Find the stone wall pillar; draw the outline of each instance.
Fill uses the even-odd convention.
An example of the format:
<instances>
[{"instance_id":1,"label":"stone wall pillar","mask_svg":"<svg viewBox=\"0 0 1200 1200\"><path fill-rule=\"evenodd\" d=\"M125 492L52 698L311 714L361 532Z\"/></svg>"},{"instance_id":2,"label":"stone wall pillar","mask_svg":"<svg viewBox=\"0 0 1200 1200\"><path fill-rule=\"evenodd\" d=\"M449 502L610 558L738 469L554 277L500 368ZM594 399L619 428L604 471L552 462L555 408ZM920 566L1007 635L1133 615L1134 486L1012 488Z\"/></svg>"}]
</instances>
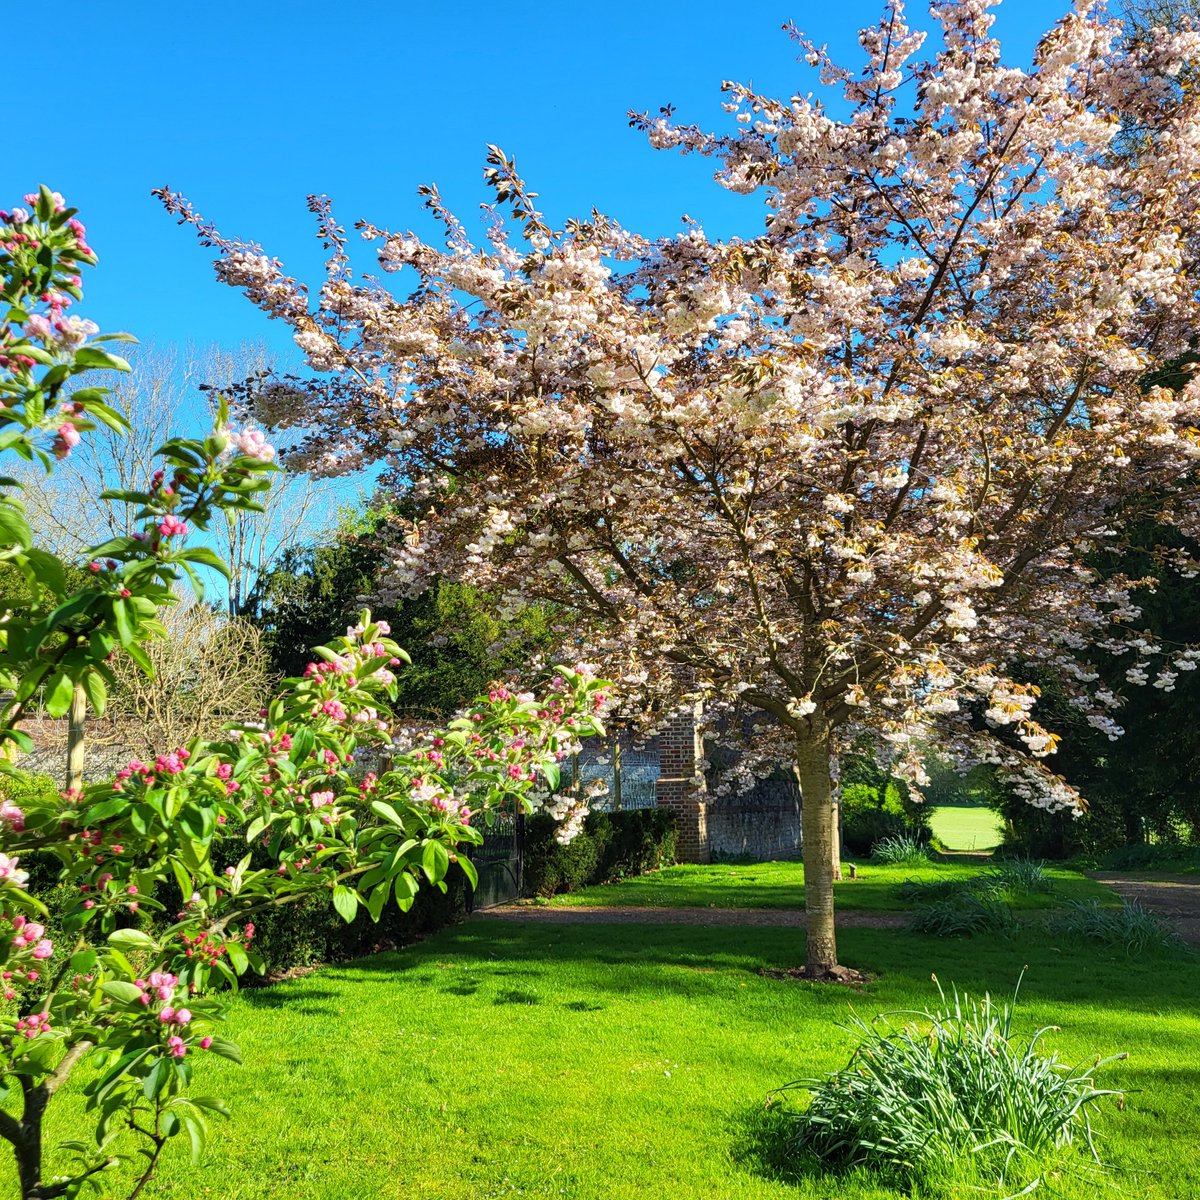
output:
<instances>
[{"instance_id":1,"label":"stone wall pillar","mask_svg":"<svg viewBox=\"0 0 1200 1200\"><path fill-rule=\"evenodd\" d=\"M659 735L660 773L656 785L657 806L669 809L675 814L678 828L677 860L684 863L707 863L711 861L711 849L707 824L707 794L699 764L703 758L703 745L697 726L700 708L699 703L681 708Z\"/></svg>"}]
</instances>

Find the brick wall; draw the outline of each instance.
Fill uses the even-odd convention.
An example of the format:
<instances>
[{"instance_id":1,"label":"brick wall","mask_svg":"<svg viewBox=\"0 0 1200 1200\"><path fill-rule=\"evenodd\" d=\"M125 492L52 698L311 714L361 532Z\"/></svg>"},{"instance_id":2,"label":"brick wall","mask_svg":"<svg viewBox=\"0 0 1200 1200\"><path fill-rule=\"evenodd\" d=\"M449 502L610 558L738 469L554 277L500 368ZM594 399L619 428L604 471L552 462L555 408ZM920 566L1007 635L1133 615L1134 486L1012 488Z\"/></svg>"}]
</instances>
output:
<instances>
[{"instance_id":1,"label":"brick wall","mask_svg":"<svg viewBox=\"0 0 1200 1200\"><path fill-rule=\"evenodd\" d=\"M680 710L658 737L660 774L656 784L657 805L671 810L675 814L678 827L677 857L680 862L706 863L712 860L708 826L708 797L702 779L697 783L698 764L702 757L703 751L696 725L699 708L697 704Z\"/></svg>"}]
</instances>

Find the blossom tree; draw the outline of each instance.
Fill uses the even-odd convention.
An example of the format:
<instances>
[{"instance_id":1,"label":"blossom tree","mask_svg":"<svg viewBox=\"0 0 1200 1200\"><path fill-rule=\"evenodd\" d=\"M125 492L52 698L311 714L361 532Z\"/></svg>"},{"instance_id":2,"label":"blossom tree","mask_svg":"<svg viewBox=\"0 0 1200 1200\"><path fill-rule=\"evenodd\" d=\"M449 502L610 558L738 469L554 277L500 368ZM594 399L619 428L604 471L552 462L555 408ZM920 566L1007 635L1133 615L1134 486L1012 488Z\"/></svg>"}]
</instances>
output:
<instances>
[{"instance_id":1,"label":"blossom tree","mask_svg":"<svg viewBox=\"0 0 1200 1200\"><path fill-rule=\"evenodd\" d=\"M598 726L606 691L588 672L561 667L542 698L497 687L446 725L400 747L392 743L387 705L405 656L384 624L366 614L342 636L318 650L301 677L288 680L252 720L130 762L110 778L22 804L0 803L0 1135L13 1149L23 1200L75 1196L126 1157L137 1165L127 1195L140 1196L172 1139L184 1135L199 1156L211 1116L229 1111L220 1096L193 1093L206 1053L239 1060L238 1047L220 1034L222 988L261 963L253 949L254 920L262 911L323 894L347 922L363 908L376 920L388 902L407 910L423 882L443 888L452 868L475 877L464 848L482 841L478 826L494 805L534 807L557 782L558 761ZM166 633L157 613L176 600L175 585L199 566L225 566L193 536L228 510L252 510L269 482L273 454L260 429L230 430L223 408L210 436L166 441L146 489L111 496L133 507L131 531L90 549L81 587L71 583L70 563L34 545L14 479L0 478L0 556L29 586L0 617L0 742L30 747L21 723L40 687L52 715L64 713L78 687L103 712L118 650L152 671L147 644ZM82 225L60 196L43 188L0 218L0 451L52 469L99 423L123 425L102 386L65 390L75 375L129 369L104 347L96 325L67 312L81 296L80 269L95 262ZM95 1137L65 1143L56 1176L47 1177L43 1155L46 1112L65 1082L80 1074ZM582 818L582 807L567 795L549 803L568 839ZM53 912L30 883L32 862L60 885ZM236 862L219 869L233 843Z\"/></svg>"},{"instance_id":2,"label":"blossom tree","mask_svg":"<svg viewBox=\"0 0 1200 1200\"><path fill-rule=\"evenodd\" d=\"M404 293L352 276L346 238L323 197L310 201L330 259L315 297L255 245L224 238L169 190L164 202L218 251L217 276L291 327L315 374L311 386L269 396L263 419L312 426L305 461L326 470L381 462L386 480L428 506L425 518L396 527L394 587L409 588L433 571L501 590L513 603L553 600L567 637L636 692L648 721L695 696L761 709L764 752L795 763L802 787L808 975L839 977L833 913L831 800L836 747L867 733L917 787L923 777L916 746L933 732L962 761L994 761L1031 804L1072 808L1082 801L1046 764L1057 737L1038 723L1025 663L1056 671L1087 721L1116 738L1118 698L1098 686L1072 651L1088 643L1126 658L1129 678L1167 688L1198 656L1139 635L1135 579L1099 579L1084 560L1131 508L1151 503L1185 529L1196 525L1190 483L1200 451L1200 389L1145 387L1147 372L1192 346L1198 325L1195 229L1200 178L1200 102L1176 77L1200 49L1196 33L1151 31L1131 44L1091 0L1081 0L1039 43L1029 69L1003 64L987 0L938 0L932 11L941 44L929 55L898 0L860 37L866 66L848 70L792 30L821 92L778 100L727 82L728 134L674 123L672 111L631 116L655 146L714 158L721 186L765 199L761 233L717 243L691 222L678 236L648 242L598 214L552 229L507 156L492 147L485 172L498 200L479 248L428 187L425 202L446 228L445 248L362 222L384 272L410 272L416 287ZM1135 166L1112 145L1127 122L1153 132Z\"/></svg>"}]
</instances>

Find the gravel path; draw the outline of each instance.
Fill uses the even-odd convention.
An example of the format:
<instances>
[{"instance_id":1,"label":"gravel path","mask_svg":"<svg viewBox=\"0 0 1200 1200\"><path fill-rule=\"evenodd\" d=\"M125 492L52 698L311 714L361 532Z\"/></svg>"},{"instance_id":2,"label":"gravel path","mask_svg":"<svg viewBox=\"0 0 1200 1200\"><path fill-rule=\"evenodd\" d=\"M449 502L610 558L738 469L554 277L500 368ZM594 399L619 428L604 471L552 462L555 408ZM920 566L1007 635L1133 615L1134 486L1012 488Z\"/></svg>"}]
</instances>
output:
<instances>
[{"instance_id":1,"label":"gravel path","mask_svg":"<svg viewBox=\"0 0 1200 1200\"><path fill-rule=\"evenodd\" d=\"M801 910L785 910L737 908L617 906L595 907L558 907L535 905L507 904L475 913L477 919L496 919L558 924L675 924L721 926L766 926L805 927L805 913ZM907 924L905 914L838 913L838 927L899 928Z\"/></svg>"},{"instance_id":2,"label":"gravel path","mask_svg":"<svg viewBox=\"0 0 1200 1200\"><path fill-rule=\"evenodd\" d=\"M1171 921L1185 942L1200 947L1200 877L1193 875L1170 876L1145 874L1133 872L1092 872L1091 877L1114 890L1125 899L1134 900Z\"/></svg>"}]
</instances>

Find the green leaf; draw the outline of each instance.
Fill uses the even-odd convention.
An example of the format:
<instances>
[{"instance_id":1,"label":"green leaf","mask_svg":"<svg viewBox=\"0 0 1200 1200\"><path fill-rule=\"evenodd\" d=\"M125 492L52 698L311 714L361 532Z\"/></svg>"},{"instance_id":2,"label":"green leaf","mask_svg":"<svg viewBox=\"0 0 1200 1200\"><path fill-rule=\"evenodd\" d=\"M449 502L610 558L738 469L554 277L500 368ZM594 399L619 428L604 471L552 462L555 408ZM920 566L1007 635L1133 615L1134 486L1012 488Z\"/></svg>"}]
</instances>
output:
<instances>
[{"instance_id":1,"label":"green leaf","mask_svg":"<svg viewBox=\"0 0 1200 1200\"><path fill-rule=\"evenodd\" d=\"M108 938L109 945L123 952L142 950L156 950L158 946L154 939L139 929L126 928L117 930L110 934Z\"/></svg>"},{"instance_id":2,"label":"green leaf","mask_svg":"<svg viewBox=\"0 0 1200 1200\"><path fill-rule=\"evenodd\" d=\"M207 1130L198 1114L189 1113L185 1111L180 1114L182 1122L188 1133L191 1146L191 1160L193 1165L199 1165L205 1146Z\"/></svg>"},{"instance_id":3,"label":"green leaf","mask_svg":"<svg viewBox=\"0 0 1200 1200\"><path fill-rule=\"evenodd\" d=\"M173 556L178 560L183 560L200 563L216 570L226 578L230 578L230 569L223 559L210 548L202 546L195 546L187 549Z\"/></svg>"},{"instance_id":4,"label":"green leaf","mask_svg":"<svg viewBox=\"0 0 1200 1200\"><path fill-rule=\"evenodd\" d=\"M235 941L228 941L225 945L227 955L232 966L238 974L244 973L250 965L248 957L242 945Z\"/></svg>"},{"instance_id":5,"label":"green leaf","mask_svg":"<svg viewBox=\"0 0 1200 1200\"><path fill-rule=\"evenodd\" d=\"M0 502L0 545L10 546L15 545L28 549L32 544L32 535L28 524L23 515L10 503Z\"/></svg>"},{"instance_id":6,"label":"green leaf","mask_svg":"<svg viewBox=\"0 0 1200 1200\"><path fill-rule=\"evenodd\" d=\"M369 897L367 907L373 922L379 921L385 904L391 891L391 879L386 879L374 887Z\"/></svg>"},{"instance_id":7,"label":"green leaf","mask_svg":"<svg viewBox=\"0 0 1200 1200\"><path fill-rule=\"evenodd\" d=\"M170 864L175 880L179 888L183 902L187 903L191 896L193 889L193 882L191 877L181 864L172 858Z\"/></svg>"},{"instance_id":8,"label":"green leaf","mask_svg":"<svg viewBox=\"0 0 1200 1200\"><path fill-rule=\"evenodd\" d=\"M423 870L430 882L436 882L444 877L449 867L449 855L444 845L438 841L430 841L425 844L422 854L421 865Z\"/></svg>"},{"instance_id":9,"label":"green leaf","mask_svg":"<svg viewBox=\"0 0 1200 1200\"><path fill-rule=\"evenodd\" d=\"M110 997L123 1003L133 1003L139 1001L143 991L131 982L120 980L112 980L102 983L101 990Z\"/></svg>"},{"instance_id":10,"label":"green leaf","mask_svg":"<svg viewBox=\"0 0 1200 1200\"><path fill-rule=\"evenodd\" d=\"M26 557L38 576L39 582L56 596L60 596L66 591L66 578L64 565L58 557L48 552L37 548L29 548L26 553Z\"/></svg>"},{"instance_id":11,"label":"green leaf","mask_svg":"<svg viewBox=\"0 0 1200 1200\"><path fill-rule=\"evenodd\" d=\"M240 1050L236 1044L223 1038L214 1037L209 1048L210 1052L239 1064L243 1062Z\"/></svg>"},{"instance_id":12,"label":"green leaf","mask_svg":"<svg viewBox=\"0 0 1200 1200\"><path fill-rule=\"evenodd\" d=\"M48 682L45 695L45 704L48 715L53 718L59 718L65 715L70 708L75 686L69 676L60 671L54 674Z\"/></svg>"},{"instance_id":13,"label":"green leaf","mask_svg":"<svg viewBox=\"0 0 1200 1200\"><path fill-rule=\"evenodd\" d=\"M74 364L85 369L111 369L126 372L131 370L130 364L123 358L112 354L96 346L85 346L76 351L74 358Z\"/></svg>"},{"instance_id":14,"label":"green leaf","mask_svg":"<svg viewBox=\"0 0 1200 1200\"><path fill-rule=\"evenodd\" d=\"M347 924L353 921L357 913L359 900L356 891L339 884L334 886L333 895L333 904L335 909Z\"/></svg>"},{"instance_id":15,"label":"green leaf","mask_svg":"<svg viewBox=\"0 0 1200 1200\"><path fill-rule=\"evenodd\" d=\"M160 1058L152 1066L143 1079L142 1085L144 1097L148 1100L153 1100L164 1080L165 1066L164 1060Z\"/></svg>"},{"instance_id":16,"label":"green leaf","mask_svg":"<svg viewBox=\"0 0 1200 1200\"><path fill-rule=\"evenodd\" d=\"M107 695L106 683L96 671L89 671L82 677L81 681L86 697L96 716L102 716L105 710Z\"/></svg>"},{"instance_id":17,"label":"green leaf","mask_svg":"<svg viewBox=\"0 0 1200 1200\"><path fill-rule=\"evenodd\" d=\"M134 640L134 632L130 617L129 608L125 600L118 598L113 603L113 612L117 633L122 645L128 647Z\"/></svg>"},{"instance_id":18,"label":"green leaf","mask_svg":"<svg viewBox=\"0 0 1200 1200\"><path fill-rule=\"evenodd\" d=\"M373 812L396 826L403 828L403 821L393 806L383 801L376 800L371 802L370 807Z\"/></svg>"},{"instance_id":19,"label":"green leaf","mask_svg":"<svg viewBox=\"0 0 1200 1200\"><path fill-rule=\"evenodd\" d=\"M457 860L458 864L466 876L473 890L478 887L478 873L476 868L471 860L463 854L459 854Z\"/></svg>"}]
</instances>

